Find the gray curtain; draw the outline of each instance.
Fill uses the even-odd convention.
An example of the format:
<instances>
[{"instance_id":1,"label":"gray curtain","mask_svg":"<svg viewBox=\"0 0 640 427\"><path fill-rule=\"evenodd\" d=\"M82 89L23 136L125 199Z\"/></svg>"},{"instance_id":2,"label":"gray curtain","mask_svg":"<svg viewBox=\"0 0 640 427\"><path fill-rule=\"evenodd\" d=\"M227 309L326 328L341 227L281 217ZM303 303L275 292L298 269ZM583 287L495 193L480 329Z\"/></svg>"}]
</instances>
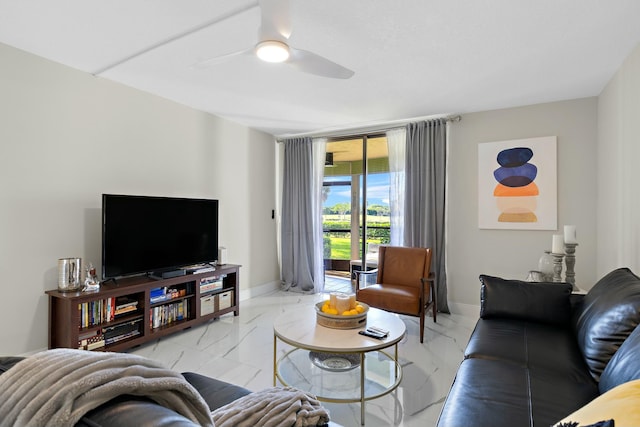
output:
<instances>
[{"instance_id":1,"label":"gray curtain","mask_svg":"<svg viewBox=\"0 0 640 427\"><path fill-rule=\"evenodd\" d=\"M406 155L405 232L404 245L414 247L429 247L433 249L432 270L435 274L437 283L437 299L438 311L449 313L447 298L447 288L445 248L445 216L446 162L447 123L445 119L438 119L429 121L409 124L406 128L407 141Z\"/></svg>"},{"instance_id":2,"label":"gray curtain","mask_svg":"<svg viewBox=\"0 0 640 427\"><path fill-rule=\"evenodd\" d=\"M284 141L284 148L281 235L281 263L282 285L283 289L301 292L315 292L314 277L317 268L316 263L315 248L317 240L314 223L315 213L314 188L314 169L313 142L311 138L295 138Z\"/></svg>"}]
</instances>

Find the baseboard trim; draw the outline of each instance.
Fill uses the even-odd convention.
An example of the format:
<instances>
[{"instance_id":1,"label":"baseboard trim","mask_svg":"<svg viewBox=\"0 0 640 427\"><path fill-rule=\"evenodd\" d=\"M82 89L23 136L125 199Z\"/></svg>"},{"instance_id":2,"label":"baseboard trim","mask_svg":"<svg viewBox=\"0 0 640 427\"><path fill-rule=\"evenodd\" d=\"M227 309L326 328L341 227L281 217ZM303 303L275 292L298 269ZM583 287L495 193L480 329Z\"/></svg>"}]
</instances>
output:
<instances>
[{"instance_id":1,"label":"baseboard trim","mask_svg":"<svg viewBox=\"0 0 640 427\"><path fill-rule=\"evenodd\" d=\"M247 300L261 295L267 294L276 290L280 289L280 281L273 281L264 284L255 286L248 289L244 289L240 290L239 295L241 301Z\"/></svg>"},{"instance_id":2,"label":"baseboard trim","mask_svg":"<svg viewBox=\"0 0 640 427\"><path fill-rule=\"evenodd\" d=\"M457 314L477 318L479 315L480 309L479 305L466 304L462 303L448 302L449 308L452 314Z\"/></svg>"}]
</instances>

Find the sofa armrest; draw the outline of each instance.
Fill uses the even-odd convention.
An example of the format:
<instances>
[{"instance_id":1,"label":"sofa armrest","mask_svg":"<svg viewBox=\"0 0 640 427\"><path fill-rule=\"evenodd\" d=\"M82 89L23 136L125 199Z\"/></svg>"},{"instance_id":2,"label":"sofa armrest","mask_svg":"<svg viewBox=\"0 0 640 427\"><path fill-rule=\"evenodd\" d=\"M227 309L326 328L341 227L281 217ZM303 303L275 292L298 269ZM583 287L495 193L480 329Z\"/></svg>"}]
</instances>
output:
<instances>
[{"instance_id":1,"label":"sofa armrest","mask_svg":"<svg viewBox=\"0 0 640 427\"><path fill-rule=\"evenodd\" d=\"M567 283L535 282L528 282L517 280L508 280L486 275L480 275L481 289L481 306L480 317L484 319L497 318L508 318L545 323L568 325L571 318L571 304L570 299L573 286Z\"/></svg>"},{"instance_id":2,"label":"sofa armrest","mask_svg":"<svg viewBox=\"0 0 640 427\"><path fill-rule=\"evenodd\" d=\"M251 391L245 388L196 373L190 372L181 373L187 381L197 390L207 403L211 411L219 408L239 398L251 393Z\"/></svg>"},{"instance_id":3,"label":"sofa armrest","mask_svg":"<svg viewBox=\"0 0 640 427\"><path fill-rule=\"evenodd\" d=\"M88 412L75 426L80 427L113 426L126 427L177 427L196 426L192 421L176 412L142 396L133 396L125 394L117 397ZM201 395L212 411L251 392L242 387L194 373L187 372L182 374L186 381L190 383ZM25 357L0 357L0 375L12 368Z\"/></svg>"},{"instance_id":4,"label":"sofa armrest","mask_svg":"<svg viewBox=\"0 0 640 427\"><path fill-rule=\"evenodd\" d=\"M0 374L4 373L5 372L16 364L20 361L24 359L24 357L0 357Z\"/></svg>"},{"instance_id":5,"label":"sofa armrest","mask_svg":"<svg viewBox=\"0 0 640 427\"><path fill-rule=\"evenodd\" d=\"M122 395L109 401L90 411L78 421L74 427L111 427L115 426L120 427L196 427L197 424L174 411L144 397L127 395Z\"/></svg>"}]
</instances>

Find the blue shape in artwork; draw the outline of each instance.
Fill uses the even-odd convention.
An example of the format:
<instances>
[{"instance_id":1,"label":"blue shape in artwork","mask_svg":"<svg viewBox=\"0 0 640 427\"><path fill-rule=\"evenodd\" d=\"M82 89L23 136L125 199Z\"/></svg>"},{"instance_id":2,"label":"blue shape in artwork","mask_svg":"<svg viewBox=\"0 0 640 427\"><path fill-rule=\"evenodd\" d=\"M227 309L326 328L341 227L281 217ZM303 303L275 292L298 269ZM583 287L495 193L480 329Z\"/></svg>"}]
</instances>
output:
<instances>
[{"instance_id":1,"label":"blue shape in artwork","mask_svg":"<svg viewBox=\"0 0 640 427\"><path fill-rule=\"evenodd\" d=\"M515 167L500 167L494 171L494 176L497 181L503 185L510 187L520 187L525 186L534 181L537 175L537 166L527 163L523 165Z\"/></svg>"},{"instance_id":2,"label":"blue shape in artwork","mask_svg":"<svg viewBox=\"0 0 640 427\"><path fill-rule=\"evenodd\" d=\"M519 187L523 187L531 183L533 181L529 178L524 176L512 176L502 180L500 183L505 186L508 187L515 188Z\"/></svg>"},{"instance_id":3,"label":"blue shape in artwork","mask_svg":"<svg viewBox=\"0 0 640 427\"><path fill-rule=\"evenodd\" d=\"M523 165L527 163L533 156L533 152L530 148L524 147L516 147L514 148L506 149L499 152L497 156L497 161L501 166L506 167L515 167Z\"/></svg>"}]
</instances>

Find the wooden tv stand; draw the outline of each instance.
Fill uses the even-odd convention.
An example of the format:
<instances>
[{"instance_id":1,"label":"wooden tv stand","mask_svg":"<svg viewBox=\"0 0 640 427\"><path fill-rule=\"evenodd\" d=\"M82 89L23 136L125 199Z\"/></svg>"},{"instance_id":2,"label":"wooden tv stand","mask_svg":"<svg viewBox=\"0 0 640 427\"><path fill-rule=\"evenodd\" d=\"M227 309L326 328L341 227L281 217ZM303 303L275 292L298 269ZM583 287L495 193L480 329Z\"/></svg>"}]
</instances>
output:
<instances>
[{"instance_id":1,"label":"wooden tv stand","mask_svg":"<svg viewBox=\"0 0 640 427\"><path fill-rule=\"evenodd\" d=\"M124 278L102 284L97 292L61 292L57 290L45 291L49 298L49 323L48 348L77 348L102 351L121 351L218 318L225 314L233 312L235 316L239 316L239 265L226 264L217 266L215 271L191 274L159 280L143 276ZM172 291L158 296L165 288Z\"/></svg>"}]
</instances>

